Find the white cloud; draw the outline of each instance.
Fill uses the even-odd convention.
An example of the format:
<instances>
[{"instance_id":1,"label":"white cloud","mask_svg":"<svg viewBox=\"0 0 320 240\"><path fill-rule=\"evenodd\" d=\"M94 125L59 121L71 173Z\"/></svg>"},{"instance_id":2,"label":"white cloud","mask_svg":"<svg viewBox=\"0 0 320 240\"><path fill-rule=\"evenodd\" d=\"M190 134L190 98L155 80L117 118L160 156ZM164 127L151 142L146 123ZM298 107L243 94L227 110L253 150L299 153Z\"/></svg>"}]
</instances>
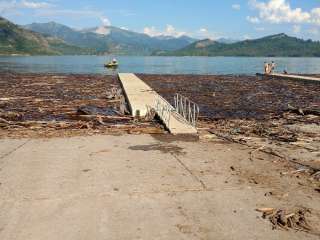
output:
<instances>
[{"instance_id":1,"label":"white cloud","mask_svg":"<svg viewBox=\"0 0 320 240\"><path fill-rule=\"evenodd\" d=\"M320 25L320 8L315 8L311 10L311 22L314 24Z\"/></svg>"},{"instance_id":2,"label":"white cloud","mask_svg":"<svg viewBox=\"0 0 320 240\"><path fill-rule=\"evenodd\" d=\"M65 9L54 8L50 9L44 9L38 10L34 12L34 15L40 17L62 17L60 16L71 18L96 18L100 20L104 17L103 13L99 12L100 11L86 10L77 10Z\"/></svg>"},{"instance_id":3,"label":"white cloud","mask_svg":"<svg viewBox=\"0 0 320 240\"><path fill-rule=\"evenodd\" d=\"M53 5L47 2L37 2L24 0L20 2L21 7L22 7L30 9L40 9L53 7Z\"/></svg>"},{"instance_id":4,"label":"white cloud","mask_svg":"<svg viewBox=\"0 0 320 240\"><path fill-rule=\"evenodd\" d=\"M260 23L260 19L257 17L246 16L248 17L246 18L248 22L249 21L251 23L256 24Z\"/></svg>"},{"instance_id":5,"label":"white cloud","mask_svg":"<svg viewBox=\"0 0 320 240\"><path fill-rule=\"evenodd\" d=\"M109 35L111 31L110 30L108 27L105 26L101 26L97 28L95 32L95 33L103 35Z\"/></svg>"},{"instance_id":6,"label":"white cloud","mask_svg":"<svg viewBox=\"0 0 320 240\"><path fill-rule=\"evenodd\" d=\"M144 33L152 37L159 36L165 36L180 37L184 35L187 35L187 33L182 31L177 30L176 28L169 24L165 27L167 28L163 31L161 31L157 30L154 26L149 27L145 27L144 29Z\"/></svg>"},{"instance_id":7,"label":"white cloud","mask_svg":"<svg viewBox=\"0 0 320 240\"><path fill-rule=\"evenodd\" d=\"M164 35L172 36L176 37L180 37L187 34L186 32L176 30L172 25L167 25L166 30Z\"/></svg>"},{"instance_id":8,"label":"white cloud","mask_svg":"<svg viewBox=\"0 0 320 240\"><path fill-rule=\"evenodd\" d=\"M320 8L314 8L309 11L305 11L300 8L292 8L288 0L271 0L264 2L259 1L255 0L249 0L249 4L253 9L258 10L259 20L265 21L271 23L275 23L277 24L282 23L305 24L305 23L312 24L316 24L320 25Z\"/></svg>"},{"instance_id":9,"label":"white cloud","mask_svg":"<svg viewBox=\"0 0 320 240\"><path fill-rule=\"evenodd\" d=\"M203 33L208 33L208 30L206 28L202 28L198 30L200 31L198 32Z\"/></svg>"},{"instance_id":10,"label":"white cloud","mask_svg":"<svg viewBox=\"0 0 320 240\"><path fill-rule=\"evenodd\" d=\"M0 13L1 15L14 13L18 13L20 11L18 10L27 9L31 9L35 10L40 9L48 9L54 7L54 5L48 2L31 1L25 0L20 1L12 0L0 0Z\"/></svg>"},{"instance_id":11,"label":"white cloud","mask_svg":"<svg viewBox=\"0 0 320 240\"><path fill-rule=\"evenodd\" d=\"M203 27L204 28L200 28L197 32L193 34L194 37L202 39L207 38L213 40L215 40L222 37L220 36L218 36L218 34L208 30L207 28Z\"/></svg>"},{"instance_id":12,"label":"white cloud","mask_svg":"<svg viewBox=\"0 0 320 240\"><path fill-rule=\"evenodd\" d=\"M239 4L233 4L232 7L232 9L236 10L240 10L241 9L241 5Z\"/></svg>"},{"instance_id":13,"label":"white cloud","mask_svg":"<svg viewBox=\"0 0 320 240\"><path fill-rule=\"evenodd\" d=\"M189 32L180 31L171 25L167 25L165 30L161 31L157 29L157 28L153 26L147 27L144 28L143 32L148 35L152 37L161 36L180 37L184 35L191 36L195 38L202 39L206 38L214 40L220 38L221 38L221 36L209 30L205 27L203 27L195 31Z\"/></svg>"},{"instance_id":14,"label":"white cloud","mask_svg":"<svg viewBox=\"0 0 320 240\"><path fill-rule=\"evenodd\" d=\"M246 34L246 36L245 34L242 38L245 40L251 40L253 38L251 36Z\"/></svg>"},{"instance_id":15,"label":"white cloud","mask_svg":"<svg viewBox=\"0 0 320 240\"><path fill-rule=\"evenodd\" d=\"M143 32L148 35L152 37L161 35L161 32L158 32L154 26L150 26L152 27L145 27Z\"/></svg>"},{"instance_id":16,"label":"white cloud","mask_svg":"<svg viewBox=\"0 0 320 240\"><path fill-rule=\"evenodd\" d=\"M102 25L96 29L95 33L103 35L108 35L112 32L111 31L109 27L111 26L111 24L110 20L106 17L105 16L101 16L100 19L102 23Z\"/></svg>"},{"instance_id":17,"label":"white cloud","mask_svg":"<svg viewBox=\"0 0 320 240\"><path fill-rule=\"evenodd\" d=\"M297 25L294 25L293 27L293 31L296 35L297 34L301 32L301 26Z\"/></svg>"},{"instance_id":18,"label":"white cloud","mask_svg":"<svg viewBox=\"0 0 320 240\"><path fill-rule=\"evenodd\" d=\"M22 15L25 9L32 10L32 14L36 17L49 19L48 18L54 19L52 18L63 17L72 18L76 20L83 19L99 19L102 23L102 27L98 30L103 33L106 32L103 27L112 25L111 24L110 20L104 15L102 11L86 9L63 9L53 4L58 2L60 0L48 0L44 1L30 0L0 0L0 15L6 16L13 15Z\"/></svg>"},{"instance_id":19,"label":"white cloud","mask_svg":"<svg viewBox=\"0 0 320 240\"><path fill-rule=\"evenodd\" d=\"M101 16L100 19L104 27L105 26L111 26L111 24L110 20L106 17L105 16Z\"/></svg>"}]
</instances>

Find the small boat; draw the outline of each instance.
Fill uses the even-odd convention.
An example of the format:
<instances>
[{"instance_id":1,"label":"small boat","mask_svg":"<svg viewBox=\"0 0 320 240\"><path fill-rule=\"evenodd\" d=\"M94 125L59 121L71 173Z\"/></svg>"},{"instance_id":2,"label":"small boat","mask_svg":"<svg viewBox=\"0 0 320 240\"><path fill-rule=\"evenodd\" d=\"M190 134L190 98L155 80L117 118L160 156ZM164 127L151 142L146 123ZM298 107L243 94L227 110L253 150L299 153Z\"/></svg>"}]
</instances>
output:
<instances>
[{"instance_id":1,"label":"small boat","mask_svg":"<svg viewBox=\"0 0 320 240\"><path fill-rule=\"evenodd\" d=\"M114 60L110 62L103 65L107 68L117 68L119 64L118 63L116 60Z\"/></svg>"},{"instance_id":2,"label":"small boat","mask_svg":"<svg viewBox=\"0 0 320 240\"><path fill-rule=\"evenodd\" d=\"M111 63L106 63L104 66L107 68L117 68L118 67L118 63L114 63L110 62Z\"/></svg>"}]
</instances>

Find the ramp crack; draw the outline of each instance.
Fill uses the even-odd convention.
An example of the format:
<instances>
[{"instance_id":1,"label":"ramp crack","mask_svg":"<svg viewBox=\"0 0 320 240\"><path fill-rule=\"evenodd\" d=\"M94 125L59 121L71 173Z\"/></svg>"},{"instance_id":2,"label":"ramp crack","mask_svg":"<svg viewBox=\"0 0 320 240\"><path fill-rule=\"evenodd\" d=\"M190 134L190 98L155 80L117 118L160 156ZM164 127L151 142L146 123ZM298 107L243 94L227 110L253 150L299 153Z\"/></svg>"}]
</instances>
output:
<instances>
[{"instance_id":1,"label":"ramp crack","mask_svg":"<svg viewBox=\"0 0 320 240\"><path fill-rule=\"evenodd\" d=\"M174 154L172 154L172 155L181 166L190 174L193 179L200 183L200 186L201 184L203 190L207 190L207 187L204 182L189 169L183 162L183 161L178 158L179 157Z\"/></svg>"},{"instance_id":2,"label":"ramp crack","mask_svg":"<svg viewBox=\"0 0 320 240\"><path fill-rule=\"evenodd\" d=\"M28 140L26 141L15 148L7 153L1 156L0 155L0 160L1 160L7 157L24 146L29 142L32 140Z\"/></svg>"}]
</instances>

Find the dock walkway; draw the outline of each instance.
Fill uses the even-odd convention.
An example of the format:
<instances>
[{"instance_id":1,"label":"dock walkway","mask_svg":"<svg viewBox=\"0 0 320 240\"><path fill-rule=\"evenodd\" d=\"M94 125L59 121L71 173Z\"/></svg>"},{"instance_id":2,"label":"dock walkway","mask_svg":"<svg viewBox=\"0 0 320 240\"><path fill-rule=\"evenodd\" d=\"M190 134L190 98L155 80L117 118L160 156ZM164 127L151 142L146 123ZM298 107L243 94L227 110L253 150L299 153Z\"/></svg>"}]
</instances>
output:
<instances>
[{"instance_id":1,"label":"dock walkway","mask_svg":"<svg viewBox=\"0 0 320 240\"><path fill-rule=\"evenodd\" d=\"M256 74L259 76L273 78L279 78L291 80L307 81L310 82L316 82L320 83L320 78L305 76L295 75L287 74L274 73L270 74Z\"/></svg>"},{"instance_id":2,"label":"dock walkway","mask_svg":"<svg viewBox=\"0 0 320 240\"><path fill-rule=\"evenodd\" d=\"M180 134L197 134L197 129L188 123L182 116L178 114L170 104L149 86L135 75L130 73L119 73L118 75L123 89L129 105L130 110L133 116L139 115L143 117L147 114L150 108L155 109L157 113L170 132L175 135ZM169 111L166 111L168 115L165 116L159 109L159 105Z\"/></svg>"}]
</instances>

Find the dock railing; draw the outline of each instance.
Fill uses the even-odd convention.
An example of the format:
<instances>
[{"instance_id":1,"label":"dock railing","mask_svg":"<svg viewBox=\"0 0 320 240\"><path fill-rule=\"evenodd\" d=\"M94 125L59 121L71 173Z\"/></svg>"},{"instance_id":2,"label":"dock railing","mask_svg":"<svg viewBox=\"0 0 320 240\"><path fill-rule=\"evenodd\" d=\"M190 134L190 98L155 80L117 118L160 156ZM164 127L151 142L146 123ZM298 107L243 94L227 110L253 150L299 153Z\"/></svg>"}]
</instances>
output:
<instances>
[{"instance_id":1,"label":"dock railing","mask_svg":"<svg viewBox=\"0 0 320 240\"><path fill-rule=\"evenodd\" d=\"M180 121L181 121L185 122L194 127L196 127L199 115L199 107L196 103L185 97L180 94L176 94L174 98L174 103L175 103L174 107L166 100L163 97L159 96L156 99L154 107L155 110L162 120L168 127L170 126L170 122L171 116L174 112L178 113L181 116Z\"/></svg>"},{"instance_id":2,"label":"dock railing","mask_svg":"<svg viewBox=\"0 0 320 240\"><path fill-rule=\"evenodd\" d=\"M175 110L168 101L163 98L164 97L159 96L156 98L155 105L155 110L167 127L169 127L170 123L170 120L172 112Z\"/></svg>"},{"instance_id":3,"label":"dock railing","mask_svg":"<svg viewBox=\"0 0 320 240\"><path fill-rule=\"evenodd\" d=\"M175 106L175 110L186 120L193 126L196 127L199 115L199 108L198 104L197 104L189 99L190 98L185 97L180 94L177 93L174 98Z\"/></svg>"}]
</instances>

